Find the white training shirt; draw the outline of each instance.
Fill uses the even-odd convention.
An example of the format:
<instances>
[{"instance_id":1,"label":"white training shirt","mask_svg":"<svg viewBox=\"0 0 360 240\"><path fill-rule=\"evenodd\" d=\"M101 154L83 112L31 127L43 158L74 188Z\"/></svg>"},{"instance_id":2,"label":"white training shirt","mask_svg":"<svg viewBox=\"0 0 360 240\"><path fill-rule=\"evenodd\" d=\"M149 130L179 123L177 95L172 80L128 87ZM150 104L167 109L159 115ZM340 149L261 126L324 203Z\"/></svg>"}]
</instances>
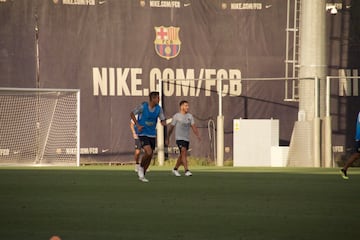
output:
<instances>
[{"instance_id":1,"label":"white training shirt","mask_svg":"<svg viewBox=\"0 0 360 240\"><path fill-rule=\"evenodd\" d=\"M172 120L171 125L175 126L175 138L176 140L180 140L189 141L189 139L190 127L195 123L192 114L188 113L185 114L177 113L173 116Z\"/></svg>"}]
</instances>

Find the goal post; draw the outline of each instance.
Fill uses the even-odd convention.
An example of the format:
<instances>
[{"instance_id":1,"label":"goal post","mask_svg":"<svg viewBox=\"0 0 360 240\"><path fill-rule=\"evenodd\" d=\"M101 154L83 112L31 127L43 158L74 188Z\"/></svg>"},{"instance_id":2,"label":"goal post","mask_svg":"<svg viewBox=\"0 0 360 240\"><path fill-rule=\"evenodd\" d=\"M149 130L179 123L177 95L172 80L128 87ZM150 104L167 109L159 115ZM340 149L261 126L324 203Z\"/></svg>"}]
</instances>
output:
<instances>
[{"instance_id":1,"label":"goal post","mask_svg":"<svg viewBox=\"0 0 360 240\"><path fill-rule=\"evenodd\" d=\"M224 159L224 119L230 116L223 115L223 96L241 96L239 95L231 94L229 90L231 81L239 81L239 88L251 89L252 90L240 95L246 98L257 98L255 87L249 88L250 85L254 85L260 83L267 83L262 86L257 87L268 87L273 88L284 84L285 94L283 102L296 101L296 98L288 98L287 92L289 87L287 83L293 81L297 83L309 82L313 90L309 92L308 96L311 101L313 112L307 113L307 119L301 120L301 122L295 120L289 144L289 154L286 160L287 166L307 166L320 167L321 159L321 128L322 119L319 114L320 110L320 79L314 75L310 77L296 78L281 77L259 78L199 78L173 79L175 78L159 79L156 88L160 93L160 99L164 96L167 101L171 101L170 98L176 99L183 92L191 97L198 97L201 90L203 91L205 96L211 96L210 92L216 93L218 98L217 105L218 115L216 119L216 140L215 144L216 154L214 153L216 165L222 167ZM158 157L160 165L164 162L165 149L162 138L158 138ZM158 125L158 136L163 136L164 134L162 125ZM297 107L299 117L302 110ZM233 104L236 104L233 100Z\"/></svg>"},{"instance_id":2,"label":"goal post","mask_svg":"<svg viewBox=\"0 0 360 240\"><path fill-rule=\"evenodd\" d=\"M49 89L27 88L0 88L0 165L34 166L80 166L80 90L76 89Z\"/></svg>"},{"instance_id":3,"label":"goal post","mask_svg":"<svg viewBox=\"0 0 360 240\"><path fill-rule=\"evenodd\" d=\"M183 83L184 82L189 83L189 81L199 81L201 86L201 81L215 81L216 87L218 98L218 111L216 129L216 135L217 139L216 146L216 153L215 161L217 166L223 166L224 160L224 117L222 113L222 99L223 95L222 86L222 79L211 78L207 79L203 79L159 79L158 87L160 96L160 106L163 96L163 83L170 83L176 85L183 86ZM158 161L160 166L164 165L165 155L165 150L164 139L160 137L157 137L157 145ZM164 134L164 127L158 121L157 130L157 136L163 136ZM225 81L234 80L242 80L240 79L224 79ZM210 89L203 89L206 91L210 91ZM184 85L185 86L190 87L190 85ZM221 83L216 83L217 80Z\"/></svg>"}]
</instances>

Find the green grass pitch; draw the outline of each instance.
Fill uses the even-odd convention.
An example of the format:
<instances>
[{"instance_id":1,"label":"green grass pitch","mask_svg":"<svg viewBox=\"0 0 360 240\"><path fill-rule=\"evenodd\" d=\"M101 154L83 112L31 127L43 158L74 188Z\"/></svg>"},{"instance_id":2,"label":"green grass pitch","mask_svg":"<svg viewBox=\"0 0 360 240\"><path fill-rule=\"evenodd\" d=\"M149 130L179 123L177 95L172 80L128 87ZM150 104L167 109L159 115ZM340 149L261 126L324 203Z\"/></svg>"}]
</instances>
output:
<instances>
[{"instance_id":1,"label":"green grass pitch","mask_svg":"<svg viewBox=\"0 0 360 240\"><path fill-rule=\"evenodd\" d=\"M202 167L192 168L194 177L175 177L170 174L170 167L153 167L147 175L149 183L139 182L132 166L100 167L60 168L0 168L0 239L47 240L53 235L59 235L63 240L142 239L173 240L217 240L221 239L238 240L285 240L360 239L360 232L358 225L360 218L360 169L354 168L349 169L350 180L342 180L338 169L288 168L262 168Z\"/></svg>"}]
</instances>

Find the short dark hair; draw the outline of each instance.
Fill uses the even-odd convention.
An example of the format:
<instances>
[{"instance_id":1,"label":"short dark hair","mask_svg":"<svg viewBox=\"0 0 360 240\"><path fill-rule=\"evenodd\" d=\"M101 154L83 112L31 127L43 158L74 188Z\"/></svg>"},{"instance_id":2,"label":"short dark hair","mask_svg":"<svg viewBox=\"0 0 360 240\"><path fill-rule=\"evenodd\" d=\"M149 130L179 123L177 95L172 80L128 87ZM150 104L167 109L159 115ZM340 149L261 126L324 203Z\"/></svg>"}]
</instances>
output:
<instances>
[{"instance_id":1,"label":"short dark hair","mask_svg":"<svg viewBox=\"0 0 360 240\"><path fill-rule=\"evenodd\" d=\"M150 101L155 98L159 96L159 92L155 91L151 92L150 91L149 97Z\"/></svg>"},{"instance_id":2,"label":"short dark hair","mask_svg":"<svg viewBox=\"0 0 360 240\"><path fill-rule=\"evenodd\" d=\"M186 103L187 103L189 102L185 100L181 100L183 101L180 101L179 106L181 106Z\"/></svg>"}]
</instances>

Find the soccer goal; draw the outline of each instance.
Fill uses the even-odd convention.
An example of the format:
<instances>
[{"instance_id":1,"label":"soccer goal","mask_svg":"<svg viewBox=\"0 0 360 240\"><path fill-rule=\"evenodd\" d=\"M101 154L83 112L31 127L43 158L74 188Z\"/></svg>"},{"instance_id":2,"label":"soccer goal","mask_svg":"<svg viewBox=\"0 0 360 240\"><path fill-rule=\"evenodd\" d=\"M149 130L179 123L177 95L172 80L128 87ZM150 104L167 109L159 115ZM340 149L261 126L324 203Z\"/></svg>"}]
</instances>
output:
<instances>
[{"instance_id":1,"label":"soccer goal","mask_svg":"<svg viewBox=\"0 0 360 240\"><path fill-rule=\"evenodd\" d=\"M0 88L0 165L39 166L79 166L80 162L79 139L80 116L80 90L54 89L13 88Z\"/></svg>"}]
</instances>

